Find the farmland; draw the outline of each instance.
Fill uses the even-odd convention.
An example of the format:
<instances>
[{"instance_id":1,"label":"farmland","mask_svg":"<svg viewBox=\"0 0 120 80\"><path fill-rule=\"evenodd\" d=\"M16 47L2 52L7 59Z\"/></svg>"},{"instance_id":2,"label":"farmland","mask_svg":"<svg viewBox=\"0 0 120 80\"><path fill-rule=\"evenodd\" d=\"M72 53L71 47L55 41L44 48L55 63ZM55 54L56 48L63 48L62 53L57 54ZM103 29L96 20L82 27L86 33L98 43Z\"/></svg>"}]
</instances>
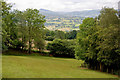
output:
<instances>
[{"instance_id":1,"label":"farmland","mask_svg":"<svg viewBox=\"0 0 120 80\"><path fill-rule=\"evenodd\" d=\"M78 30L79 28L80 23L81 24L83 19L79 17L68 17L58 18L52 17L54 18L47 18L46 21L45 25L47 29L52 30L57 30L66 31L70 31L75 29Z\"/></svg>"}]
</instances>

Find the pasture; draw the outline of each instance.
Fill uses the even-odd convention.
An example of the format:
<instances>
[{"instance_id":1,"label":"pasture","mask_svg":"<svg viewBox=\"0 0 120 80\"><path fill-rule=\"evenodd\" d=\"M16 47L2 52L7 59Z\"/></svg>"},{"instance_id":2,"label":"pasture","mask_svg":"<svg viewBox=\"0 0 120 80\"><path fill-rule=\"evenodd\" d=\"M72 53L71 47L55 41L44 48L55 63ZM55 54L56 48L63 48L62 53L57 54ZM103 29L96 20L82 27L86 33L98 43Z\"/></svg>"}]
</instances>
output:
<instances>
[{"instance_id":1,"label":"pasture","mask_svg":"<svg viewBox=\"0 0 120 80\"><path fill-rule=\"evenodd\" d=\"M2 58L2 68L3 78L115 78L115 76L113 75L101 72L87 69L83 69L79 67L80 65L83 61L78 60L74 59L66 58L57 58L53 57L39 56L11 56L3 55Z\"/></svg>"}]
</instances>

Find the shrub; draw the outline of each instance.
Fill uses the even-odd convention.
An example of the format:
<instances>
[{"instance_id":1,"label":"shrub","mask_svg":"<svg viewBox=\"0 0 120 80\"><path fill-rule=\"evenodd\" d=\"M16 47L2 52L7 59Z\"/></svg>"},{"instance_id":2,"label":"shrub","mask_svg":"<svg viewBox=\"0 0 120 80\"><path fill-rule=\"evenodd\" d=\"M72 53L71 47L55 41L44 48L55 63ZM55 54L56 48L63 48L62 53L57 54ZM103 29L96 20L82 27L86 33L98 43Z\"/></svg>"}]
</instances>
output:
<instances>
[{"instance_id":1,"label":"shrub","mask_svg":"<svg viewBox=\"0 0 120 80\"><path fill-rule=\"evenodd\" d=\"M74 57L75 50L74 52L75 47L75 43L72 42L67 40L55 39L52 43L48 43L47 48L49 51L50 49L50 54L57 57Z\"/></svg>"}]
</instances>

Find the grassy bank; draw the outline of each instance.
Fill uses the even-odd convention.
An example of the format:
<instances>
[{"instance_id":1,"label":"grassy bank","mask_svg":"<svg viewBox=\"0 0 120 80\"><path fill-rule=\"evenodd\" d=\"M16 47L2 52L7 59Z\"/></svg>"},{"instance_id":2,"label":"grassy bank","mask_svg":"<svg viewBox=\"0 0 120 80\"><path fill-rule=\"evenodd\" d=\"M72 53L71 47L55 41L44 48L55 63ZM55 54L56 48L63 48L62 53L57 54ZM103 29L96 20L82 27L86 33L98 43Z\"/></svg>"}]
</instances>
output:
<instances>
[{"instance_id":1,"label":"grassy bank","mask_svg":"<svg viewBox=\"0 0 120 80\"><path fill-rule=\"evenodd\" d=\"M75 59L65 58L56 58L52 57L38 56L13 56L3 55L2 57L3 61L2 59L3 64L2 62L3 77L6 78L115 78L115 76L110 74L105 73L91 70L87 69L83 69L79 67L82 62L82 61L79 60L79 61Z\"/></svg>"}]
</instances>

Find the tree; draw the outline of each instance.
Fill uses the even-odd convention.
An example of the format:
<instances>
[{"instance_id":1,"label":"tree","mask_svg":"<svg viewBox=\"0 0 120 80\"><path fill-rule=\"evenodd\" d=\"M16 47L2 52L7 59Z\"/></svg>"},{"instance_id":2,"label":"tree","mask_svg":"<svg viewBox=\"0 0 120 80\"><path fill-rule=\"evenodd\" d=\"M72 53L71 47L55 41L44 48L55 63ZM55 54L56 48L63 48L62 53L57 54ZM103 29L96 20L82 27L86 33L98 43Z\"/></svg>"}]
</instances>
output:
<instances>
[{"instance_id":1,"label":"tree","mask_svg":"<svg viewBox=\"0 0 120 80\"><path fill-rule=\"evenodd\" d=\"M98 54L98 61L103 63L103 65L107 66L106 69L107 67L107 72L108 72L112 69L120 69L120 67L117 65L120 65L120 58L119 60L120 54L119 55L120 51L120 41L119 43L120 39L120 36L119 38L120 32L119 34L120 30L118 26L111 26L103 29L102 27L101 31L98 36L98 37L102 40L98 42L98 46L99 44L98 49L100 50ZM115 66L116 64L116 68Z\"/></svg>"},{"instance_id":2,"label":"tree","mask_svg":"<svg viewBox=\"0 0 120 80\"><path fill-rule=\"evenodd\" d=\"M56 35L55 37L59 39L65 39L65 33L62 31L57 30L55 31Z\"/></svg>"},{"instance_id":3,"label":"tree","mask_svg":"<svg viewBox=\"0 0 120 80\"><path fill-rule=\"evenodd\" d=\"M34 43L36 48L39 49L40 52L44 49L45 45L46 44L44 39L45 37L45 32L44 28L36 28L34 32L35 36L34 34L34 39L33 43Z\"/></svg>"},{"instance_id":4,"label":"tree","mask_svg":"<svg viewBox=\"0 0 120 80\"><path fill-rule=\"evenodd\" d=\"M38 34L40 33L36 33L39 31L41 32L41 29L44 28L45 19L44 18L46 17L38 13L40 12L36 9L26 9L26 11L24 11L24 12L25 17L26 25L28 28L28 53L31 53L32 43L35 38L40 37L41 34L42 37L42 33ZM36 31L36 30L37 30L38 31Z\"/></svg>"},{"instance_id":5,"label":"tree","mask_svg":"<svg viewBox=\"0 0 120 80\"><path fill-rule=\"evenodd\" d=\"M101 14L99 15L98 22L96 18L94 19L87 19L83 20L83 23L84 24L80 25L80 31L77 36L77 46L75 52L76 58L84 59L87 64L88 62L89 68L93 69L97 69L101 71L111 72L113 73L117 72L120 68L120 53L120 36L119 38L120 32L120 25L119 21L120 21L117 16L115 10L111 8L104 8L101 10Z\"/></svg>"},{"instance_id":6,"label":"tree","mask_svg":"<svg viewBox=\"0 0 120 80\"><path fill-rule=\"evenodd\" d=\"M17 47L17 45L15 44L18 39L17 32L17 28L16 24L17 20L16 21L15 14L12 12L10 12L12 5L10 4L5 3L7 2L2 1L2 43L3 47L2 45L3 50L5 50L9 47Z\"/></svg>"},{"instance_id":7,"label":"tree","mask_svg":"<svg viewBox=\"0 0 120 80\"><path fill-rule=\"evenodd\" d=\"M11 10L11 5L7 4L6 2L2 1L2 8L1 6L2 10L2 30L3 28L2 33L2 48L3 50L7 50L8 46L7 43L9 42L5 39L9 38L5 29L6 27L7 29L7 26L5 22L6 18L9 13L10 8Z\"/></svg>"},{"instance_id":8,"label":"tree","mask_svg":"<svg viewBox=\"0 0 120 80\"><path fill-rule=\"evenodd\" d=\"M76 39L77 33L77 31L75 30L71 31L66 33L66 39Z\"/></svg>"},{"instance_id":9,"label":"tree","mask_svg":"<svg viewBox=\"0 0 120 80\"><path fill-rule=\"evenodd\" d=\"M37 9L27 9L24 11L17 11L19 10L10 11L12 6L11 4L7 4L7 3L3 1L2 4L2 30L3 28L2 33L2 38L3 50L4 50L10 47L14 48L21 49L22 46L22 49L26 49L27 46L26 45L28 41L28 52L31 53L31 52L32 47L33 41L36 47L40 49L40 46L38 47L38 42L41 46L42 49L44 42L44 34L45 36L44 30L45 16L41 15ZM40 42L41 40L41 44Z\"/></svg>"},{"instance_id":10,"label":"tree","mask_svg":"<svg viewBox=\"0 0 120 80\"><path fill-rule=\"evenodd\" d=\"M102 63L102 66L103 64L102 68L104 68L103 66L104 66L106 66L107 70L107 72L113 72L113 70L120 69L120 67L117 66L120 65L119 61L120 62L119 56L120 58L119 52L120 54L120 36L119 38L120 32L120 28L119 24L120 26L119 20L116 14L118 12L112 8L104 8L101 10L100 21L100 25L101 27L99 31L100 32L99 35L98 35L101 40L98 43L99 47L97 48L100 50L98 54L98 61Z\"/></svg>"},{"instance_id":11,"label":"tree","mask_svg":"<svg viewBox=\"0 0 120 80\"><path fill-rule=\"evenodd\" d=\"M66 40L56 39L55 40L54 39L52 43L48 43L47 48L49 51L50 49L50 54L54 55L52 56L63 57L73 57L74 59L75 50L74 52L75 47L76 43L75 45L74 39L73 42L71 39L70 41Z\"/></svg>"},{"instance_id":12,"label":"tree","mask_svg":"<svg viewBox=\"0 0 120 80\"><path fill-rule=\"evenodd\" d=\"M85 53L87 53L88 45L89 45L88 42L88 35L91 33L90 28L95 26L96 24L94 19L92 18L86 18L82 21L84 22L80 25L80 31L77 35L77 41L76 52L75 56L76 54L76 58L85 60Z\"/></svg>"},{"instance_id":13,"label":"tree","mask_svg":"<svg viewBox=\"0 0 120 80\"><path fill-rule=\"evenodd\" d=\"M99 15L100 19L99 17L100 22L100 26L103 27L109 27L110 25L114 25L118 24L118 18L116 14L119 13L117 11L112 8L107 8L106 7L102 8L103 9L99 12L102 14Z\"/></svg>"},{"instance_id":14,"label":"tree","mask_svg":"<svg viewBox=\"0 0 120 80\"><path fill-rule=\"evenodd\" d=\"M37 40L37 37L34 41L35 46L38 50L39 48L40 53L44 48L45 46L45 42L44 39L38 38Z\"/></svg>"},{"instance_id":15,"label":"tree","mask_svg":"<svg viewBox=\"0 0 120 80\"><path fill-rule=\"evenodd\" d=\"M56 35L55 31L51 31L47 29L44 31L46 31L46 35L45 40L52 41L55 39L55 35Z\"/></svg>"},{"instance_id":16,"label":"tree","mask_svg":"<svg viewBox=\"0 0 120 80\"><path fill-rule=\"evenodd\" d=\"M28 33L27 35L28 31L28 29L26 25L25 19L25 15L24 12L16 10L12 11L15 13L15 17L17 18L17 24L16 22L18 29L17 27L18 31L18 37L21 42L21 44L22 50L27 47L26 43L27 44Z\"/></svg>"}]
</instances>

